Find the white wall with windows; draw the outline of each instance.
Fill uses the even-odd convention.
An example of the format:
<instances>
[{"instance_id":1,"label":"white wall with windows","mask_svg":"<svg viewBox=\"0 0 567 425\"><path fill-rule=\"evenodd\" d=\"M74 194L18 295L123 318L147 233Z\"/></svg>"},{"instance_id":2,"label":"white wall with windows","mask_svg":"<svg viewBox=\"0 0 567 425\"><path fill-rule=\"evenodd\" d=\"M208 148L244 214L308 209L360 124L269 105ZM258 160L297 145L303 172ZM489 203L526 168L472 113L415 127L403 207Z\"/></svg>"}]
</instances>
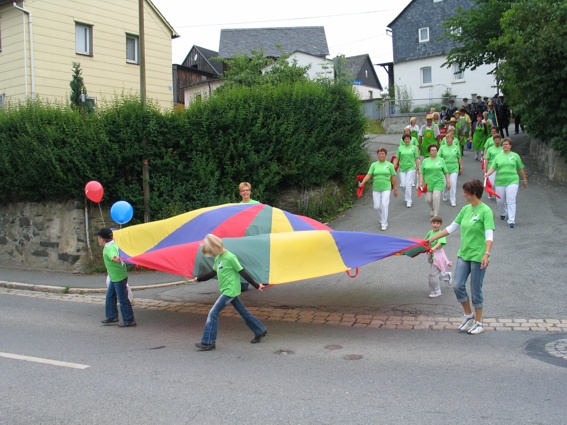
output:
<instances>
[{"instance_id":1,"label":"white wall with windows","mask_svg":"<svg viewBox=\"0 0 567 425\"><path fill-rule=\"evenodd\" d=\"M395 84L411 88L414 100L414 105L427 104L429 99L439 99L449 88L452 94L459 100L465 97L470 99L472 94L478 94L482 96L493 96L496 92L496 83L493 75L488 74L494 66L483 65L474 71L466 70L459 72L458 67L454 66L448 68L440 66L445 62L445 56L438 56L412 61L396 63L394 67L394 76Z\"/></svg>"}]
</instances>

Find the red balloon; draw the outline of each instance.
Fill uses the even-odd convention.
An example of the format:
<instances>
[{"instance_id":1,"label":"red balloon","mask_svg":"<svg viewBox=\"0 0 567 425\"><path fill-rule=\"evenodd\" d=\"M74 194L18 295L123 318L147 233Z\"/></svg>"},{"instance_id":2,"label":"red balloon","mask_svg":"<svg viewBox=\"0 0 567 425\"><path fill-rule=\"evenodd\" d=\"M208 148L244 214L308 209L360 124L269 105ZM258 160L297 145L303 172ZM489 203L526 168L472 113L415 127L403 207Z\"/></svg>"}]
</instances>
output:
<instances>
[{"instance_id":1,"label":"red balloon","mask_svg":"<svg viewBox=\"0 0 567 425\"><path fill-rule=\"evenodd\" d=\"M94 202L100 202L104 194L104 190L102 186L99 182L95 181L91 181L86 184L85 189L85 194L87 198Z\"/></svg>"}]
</instances>

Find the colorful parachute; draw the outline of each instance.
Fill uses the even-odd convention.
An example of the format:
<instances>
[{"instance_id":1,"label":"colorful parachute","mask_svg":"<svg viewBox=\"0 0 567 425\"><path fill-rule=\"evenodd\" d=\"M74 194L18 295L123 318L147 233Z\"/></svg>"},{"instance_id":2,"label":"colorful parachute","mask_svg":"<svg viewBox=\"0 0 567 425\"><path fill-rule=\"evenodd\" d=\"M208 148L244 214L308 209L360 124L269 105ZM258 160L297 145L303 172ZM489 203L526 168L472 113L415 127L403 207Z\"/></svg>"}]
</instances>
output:
<instances>
[{"instance_id":1,"label":"colorful parachute","mask_svg":"<svg viewBox=\"0 0 567 425\"><path fill-rule=\"evenodd\" d=\"M273 284L302 280L346 271L392 255L407 252L411 257L426 250L424 242L371 233L334 231L327 226L314 220L261 204L228 204L194 211L161 221L134 226L115 232L115 239L120 247L124 258L129 262L165 272L191 277L210 271L213 259L202 256L200 245L206 234L212 233L222 238L226 248L235 254L246 269L257 281Z\"/></svg>"}]
</instances>

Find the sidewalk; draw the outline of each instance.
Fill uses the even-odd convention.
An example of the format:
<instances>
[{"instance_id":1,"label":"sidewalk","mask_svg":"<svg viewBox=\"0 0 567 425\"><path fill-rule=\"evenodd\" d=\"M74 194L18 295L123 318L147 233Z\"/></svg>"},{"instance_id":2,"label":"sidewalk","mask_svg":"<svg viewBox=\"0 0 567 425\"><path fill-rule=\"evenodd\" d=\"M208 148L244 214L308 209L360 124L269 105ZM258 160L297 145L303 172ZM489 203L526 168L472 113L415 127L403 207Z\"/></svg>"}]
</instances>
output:
<instances>
[{"instance_id":1,"label":"sidewalk","mask_svg":"<svg viewBox=\"0 0 567 425\"><path fill-rule=\"evenodd\" d=\"M16 269L0 268L0 287L16 289L24 289L47 292L76 294L81 293L106 293L106 274L83 274L52 271L43 271ZM185 283L188 280L181 276L168 274L154 271L143 271L139 272L129 272L129 284L135 290L173 286Z\"/></svg>"}]
</instances>

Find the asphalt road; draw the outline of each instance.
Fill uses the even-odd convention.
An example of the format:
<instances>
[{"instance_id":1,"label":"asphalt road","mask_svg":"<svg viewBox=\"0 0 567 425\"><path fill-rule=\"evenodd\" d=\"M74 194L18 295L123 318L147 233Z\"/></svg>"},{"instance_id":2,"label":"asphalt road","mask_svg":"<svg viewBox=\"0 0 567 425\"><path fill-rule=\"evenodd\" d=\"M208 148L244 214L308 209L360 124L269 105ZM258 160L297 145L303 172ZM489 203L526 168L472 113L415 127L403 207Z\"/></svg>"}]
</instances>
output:
<instances>
[{"instance_id":1,"label":"asphalt road","mask_svg":"<svg viewBox=\"0 0 567 425\"><path fill-rule=\"evenodd\" d=\"M200 337L206 316L174 312L143 310L137 312L138 327L125 329L100 325L101 305L87 302L72 302L2 294L0 298L0 390L0 425L47 424L344 424L562 424L565 420L567 369L526 352L531 343L542 347L547 335L531 332L490 332L474 337L454 331L410 331L272 322L268 323L270 333L260 344L250 345L251 333L238 318L221 318L217 350L209 352L197 352L193 345ZM6 354L34 357L28 360L7 358ZM566 338L567 334L554 334L553 338ZM87 367L78 370L70 365ZM53 361L66 362L56 366Z\"/></svg>"}]
</instances>

